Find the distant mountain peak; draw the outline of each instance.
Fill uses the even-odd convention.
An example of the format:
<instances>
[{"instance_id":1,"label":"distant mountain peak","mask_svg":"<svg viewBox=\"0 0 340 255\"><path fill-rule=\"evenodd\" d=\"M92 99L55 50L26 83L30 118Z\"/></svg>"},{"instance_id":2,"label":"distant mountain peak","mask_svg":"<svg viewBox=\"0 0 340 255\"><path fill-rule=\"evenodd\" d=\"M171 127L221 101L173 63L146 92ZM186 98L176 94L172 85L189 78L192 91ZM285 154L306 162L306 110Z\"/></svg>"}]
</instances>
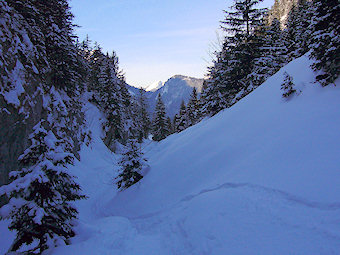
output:
<instances>
[{"instance_id":1,"label":"distant mountain peak","mask_svg":"<svg viewBox=\"0 0 340 255\"><path fill-rule=\"evenodd\" d=\"M191 78L191 77L178 74L173 76L169 79L173 78L182 79Z\"/></svg>"},{"instance_id":2,"label":"distant mountain peak","mask_svg":"<svg viewBox=\"0 0 340 255\"><path fill-rule=\"evenodd\" d=\"M200 78L198 78L182 75L177 74L168 79L168 81L164 83L164 86L169 85L167 86L172 86L177 83L173 83L172 80L177 79L181 80L185 82L187 86L192 87L192 88L195 87L198 91L200 93L202 89L204 79Z\"/></svg>"},{"instance_id":3,"label":"distant mountain peak","mask_svg":"<svg viewBox=\"0 0 340 255\"><path fill-rule=\"evenodd\" d=\"M146 91L149 91L154 92L159 89L163 86L164 86L164 83L161 81L156 81L154 82L145 88Z\"/></svg>"},{"instance_id":4,"label":"distant mountain peak","mask_svg":"<svg viewBox=\"0 0 340 255\"><path fill-rule=\"evenodd\" d=\"M193 88L195 87L199 93L201 92L204 80L202 79L177 74L169 78L165 83L161 83L161 87L156 84L148 86L146 90L149 91L148 96L150 107L150 111L153 112L157 99L158 95L161 95L168 115L172 118L179 110L181 102L183 101L187 103L190 97Z\"/></svg>"}]
</instances>

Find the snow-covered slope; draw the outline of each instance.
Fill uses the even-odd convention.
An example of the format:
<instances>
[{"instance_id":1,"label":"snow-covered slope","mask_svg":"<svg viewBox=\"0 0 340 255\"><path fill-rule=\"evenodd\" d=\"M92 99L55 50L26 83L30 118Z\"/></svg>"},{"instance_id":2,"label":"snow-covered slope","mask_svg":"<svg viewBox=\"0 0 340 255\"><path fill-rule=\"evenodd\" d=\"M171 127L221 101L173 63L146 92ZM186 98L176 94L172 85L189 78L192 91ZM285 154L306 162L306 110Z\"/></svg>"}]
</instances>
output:
<instances>
[{"instance_id":1,"label":"snow-covered slope","mask_svg":"<svg viewBox=\"0 0 340 255\"><path fill-rule=\"evenodd\" d=\"M92 148L84 147L81 153L82 160L70 170L77 176L89 200L78 202L80 217L77 237L72 240L72 245L56 248L51 254L119 254L123 255L180 254L213 254L217 255L232 254L338 254L340 250L340 107L340 88L332 86L323 88L313 83L314 77L307 57L301 57L285 67L252 93L230 108L178 134L173 135L158 143L151 142L143 145L150 167L148 174L136 185L118 194L112 182L116 171L116 156L108 151L100 139L99 112L94 106L88 105L87 118L93 132ZM295 83L302 93L288 101L282 100L280 88L285 71L293 76ZM10 237L0 240L0 254L4 251L9 242ZM0 233L7 234L2 227Z\"/></svg>"}]
</instances>

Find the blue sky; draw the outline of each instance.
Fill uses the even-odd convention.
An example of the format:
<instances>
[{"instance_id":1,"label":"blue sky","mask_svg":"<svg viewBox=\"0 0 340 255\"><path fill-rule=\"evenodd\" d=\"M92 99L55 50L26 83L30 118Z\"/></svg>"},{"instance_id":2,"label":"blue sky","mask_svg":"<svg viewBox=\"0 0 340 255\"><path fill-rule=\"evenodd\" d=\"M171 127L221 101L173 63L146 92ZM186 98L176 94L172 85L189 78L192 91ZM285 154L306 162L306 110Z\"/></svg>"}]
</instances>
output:
<instances>
[{"instance_id":1,"label":"blue sky","mask_svg":"<svg viewBox=\"0 0 340 255\"><path fill-rule=\"evenodd\" d=\"M88 34L91 40L96 41L101 45L104 51L110 51L115 50L120 60L120 66L124 71L128 83L134 86L146 86L156 81L165 81L176 73L200 78L203 77L211 60L208 53L212 51L212 46L217 40L216 32L218 32L219 22L224 16L223 9L227 9L234 1L228 0L95 0L71 0L70 4L75 17L74 22L81 27L76 29L76 34L82 39ZM265 0L263 5L271 6L275 0Z\"/></svg>"}]
</instances>

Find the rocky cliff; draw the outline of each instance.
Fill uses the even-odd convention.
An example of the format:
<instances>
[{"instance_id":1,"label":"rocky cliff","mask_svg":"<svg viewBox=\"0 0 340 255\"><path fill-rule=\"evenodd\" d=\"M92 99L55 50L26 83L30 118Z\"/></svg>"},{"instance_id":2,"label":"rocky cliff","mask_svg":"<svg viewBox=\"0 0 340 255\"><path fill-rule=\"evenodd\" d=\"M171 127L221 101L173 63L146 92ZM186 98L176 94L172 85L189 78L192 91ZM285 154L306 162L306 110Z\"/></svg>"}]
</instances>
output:
<instances>
[{"instance_id":1,"label":"rocky cliff","mask_svg":"<svg viewBox=\"0 0 340 255\"><path fill-rule=\"evenodd\" d=\"M33 126L42 118L43 112L43 99L40 87L43 82L40 74L38 70L43 70L42 65L46 65L42 52L32 42L33 36L29 31L30 26L26 21L3 1L0 1L0 72L1 76L0 83L0 125L1 129L0 142L0 185L8 182L8 172L18 168L18 163L17 158L23 151L27 145L28 139L28 135L31 131Z\"/></svg>"},{"instance_id":2,"label":"rocky cliff","mask_svg":"<svg viewBox=\"0 0 340 255\"><path fill-rule=\"evenodd\" d=\"M285 25L287 21L288 15L290 11L294 5L297 5L300 0L275 0L275 2L272 8L271 7L269 17L270 21L276 18L281 21L282 26L284 26Z\"/></svg>"}]
</instances>

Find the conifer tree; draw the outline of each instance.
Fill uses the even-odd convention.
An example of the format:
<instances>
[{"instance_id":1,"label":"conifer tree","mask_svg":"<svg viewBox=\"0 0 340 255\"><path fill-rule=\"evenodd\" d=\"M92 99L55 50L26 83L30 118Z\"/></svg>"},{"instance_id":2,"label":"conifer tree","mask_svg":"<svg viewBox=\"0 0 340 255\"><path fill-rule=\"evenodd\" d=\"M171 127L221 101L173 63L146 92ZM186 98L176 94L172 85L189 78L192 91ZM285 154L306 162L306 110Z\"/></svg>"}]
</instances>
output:
<instances>
[{"instance_id":1,"label":"conifer tree","mask_svg":"<svg viewBox=\"0 0 340 255\"><path fill-rule=\"evenodd\" d=\"M315 63L311 67L316 71L320 71L323 73L317 76L317 80L324 86L333 83L339 75L340 71L340 37L339 33L340 23L340 4L338 0L314 0L315 8L315 14L312 25L314 30L312 37L311 54L311 58L315 59Z\"/></svg>"},{"instance_id":2,"label":"conifer tree","mask_svg":"<svg viewBox=\"0 0 340 255\"><path fill-rule=\"evenodd\" d=\"M275 17L269 26L261 25L256 32L262 35L258 35L258 37L262 36L261 37L261 44L258 48L258 56L254 59L253 64L254 62L252 73L248 76L249 84L247 93L249 92L263 83L267 78L271 76L281 68L286 62L286 58L287 50L284 44L282 37L282 33L280 27L280 23Z\"/></svg>"},{"instance_id":3,"label":"conifer tree","mask_svg":"<svg viewBox=\"0 0 340 255\"><path fill-rule=\"evenodd\" d=\"M284 35L281 29L281 24L279 20L275 18L274 18L270 26L267 27L266 34L266 39L268 43L269 47L269 51L268 53L273 62L267 64L270 65L270 66L272 70L271 75L275 73L277 71L287 63L287 54L288 50L284 43Z\"/></svg>"},{"instance_id":4,"label":"conifer tree","mask_svg":"<svg viewBox=\"0 0 340 255\"><path fill-rule=\"evenodd\" d=\"M189 127L188 119L188 115L187 108L183 100L182 100L178 117L176 125L176 132L180 132L184 130Z\"/></svg>"},{"instance_id":5,"label":"conifer tree","mask_svg":"<svg viewBox=\"0 0 340 255\"><path fill-rule=\"evenodd\" d=\"M93 91L99 93L100 88L99 81L99 75L103 67L104 63L105 56L102 52L100 47L97 43L96 46L93 48L89 57L90 67L89 81L89 85L88 87L89 91ZM97 100L96 96L95 94L93 100Z\"/></svg>"},{"instance_id":6,"label":"conifer tree","mask_svg":"<svg viewBox=\"0 0 340 255\"><path fill-rule=\"evenodd\" d=\"M287 26L286 24L285 35L285 43L288 50L289 55L288 56L288 61L290 61L298 57L299 57L299 43L297 40L297 35L302 32L299 25L299 19L298 14L299 16L299 11L298 7L294 4L291 9L288 15Z\"/></svg>"},{"instance_id":7,"label":"conifer tree","mask_svg":"<svg viewBox=\"0 0 340 255\"><path fill-rule=\"evenodd\" d=\"M167 128L169 132L169 135L173 133L174 133L173 123L172 122L170 117L167 117Z\"/></svg>"},{"instance_id":8,"label":"conifer tree","mask_svg":"<svg viewBox=\"0 0 340 255\"><path fill-rule=\"evenodd\" d=\"M110 134L109 145L115 140L123 138L122 130L123 130L122 116L119 97L119 90L116 79L114 75L114 69L109 60L109 56L106 56L104 64L101 68L98 81L99 83L99 102L104 111L107 116L107 121L105 124L105 131Z\"/></svg>"},{"instance_id":9,"label":"conifer tree","mask_svg":"<svg viewBox=\"0 0 340 255\"><path fill-rule=\"evenodd\" d=\"M152 130L153 140L158 141L159 141L165 138L169 135L169 131L167 125L167 118L164 104L161 98L161 96L159 93L157 100L152 127Z\"/></svg>"},{"instance_id":10,"label":"conifer tree","mask_svg":"<svg viewBox=\"0 0 340 255\"><path fill-rule=\"evenodd\" d=\"M124 144L127 138L133 135L129 133L133 128L132 113L132 109L130 109L130 95L127 89L123 74L120 71L118 65L118 58L114 52L111 55L107 54L105 55L101 53L100 49L97 49L97 54L100 58L98 62L95 65L95 73L92 74L94 84L91 86L94 91L94 101L98 104L105 114L107 121L105 122L103 127L106 135L104 141L110 149L115 150L117 141ZM97 77L93 76L95 74L99 75Z\"/></svg>"},{"instance_id":11,"label":"conifer tree","mask_svg":"<svg viewBox=\"0 0 340 255\"><path fill-rule=\"evenodd\" d=\"M148 138L151 126L151 123L149 115L147 108L148 108L146 95L146 91L142 88L139 89L138 100L137 98L139 106L138 117L139 115L138 119L140 123L140 129L142 136L144 139Z\"/></svg>"},{"instance_id":12,"label":"conifer tree","mask_svg":"<svg viewBox=\"0 0 340 255\"><path fill-rule=\"evenodd\" d=\"M313 10L313 2L308 0L300 0L297 5L298 11L298 24L297 28L296 28L299 32L296 39L298 43L298 56L302 56L310 50L311 39L312 29L311 22L312 24Z\"/></svg>"},{"instance_id":13,"label":"conifer tree","mask_svg":"<svg viewBox=\"0 0 340 255\"><path fill-rule=\"evenodd\" d=\"M202 99L201 110L205 115L214 115L218 112L228 107L228 95L234 93L232 92L237 91L232 87L233 83L228 75L232 68L232 57L228 49L228 44L227 39L225 43L224 43L222 51L216 53L217 57L212 66L208 68L208 80L206 80L204 84L203 89L201 96Z\"/></svg>"},{"instance_id":14,"label":"conifer tree","mask_svg":"<svg viewBox=\"0 0 340 255\"><path fill-rule=\"evenodd\" d=\"M259 33L255 33L255 30L263 24L264 16L268 10L264 8L255 8L263 0L236 0L230 11L224 11L227 15L224 21L222 21L223 29L228 33L226 40L227 45L225 48L231 55L232 61L229 61L232 65L228 73L229 85L233 91L231 92L235 94L244 89L249 85L246 77L252 72L253 66L253 60L257 58L259 53L259 47L261 43L261 38Z\"/></svg>"},{"instance_id":15,"label":"conifer tree","mask_svg":"<svg viewBox=\"0 0 340 255\"><path fill-rule=\"evenodd\" d=\"M71 95L76 91L77 85L82 79L81 74L83 66L74 44L75 43L74 39L73 30L74 25L72 24L73 17L67 0L55 0L43 1L39 0L35 2L35 6L39 11L40 14L39 19L43 33L45 36L45 46L49 64L51 69L49 74L52 84L58 88L62 88Z\"/></svg>"},{"instance_id":16,"label":"conifer tree","mask_svg":"<svg viewBox=\"0 0 340 255\"><path fill-rule=\"evenodd\" d=\"M135 139L131 139L127 141L126 150L118 164L119 164L120 168L120 172L117 178L116 177L118 189L122 190L126 189L136 183L143 178L141 171L145 163L145 159L143 158L143 154L137 145Z\"/></svg>"},{"instance_id":17,"label":"conifer tree","mask_svg":"<svg viewBox=\"0 0 340 255\"><path fill-rule=\"evenodd\" d=\"M266 13L266 9L255 7L263 0L235 0L233 5L230 11L225 11L226 17L222 22L222 27L227 33L223 44L222 51L216 53L217 58L213 65L209 70L209 79L207 83L207 87L203 92L203 99L205 103L203 111L209 115L213 115L225 108L229 107L237 101L239 96L243 97L245 92L251 84L250 75L254 69L255 60L260 57L261 33L255 32L263 23L263 18Z\"/></svg>"},{"instance_id":18,"label":"conifer tree","mask_svg":"<svg viewBox=\"0 0 340 255\"><path fill-rule=\"evenodd\" d=\"M39 0L27 0L23 1L11 0L6 1L21 14L30 25L30 30L32 36L31 40L39 51L45 57L37 60L42 65L39 70L40 73L46 75L45 89L48 90L48 87L54 86L59 89L61 88L72 96L76 91L83 89L79 86L84 83L83 75L86 71L81 58L77 51L75 44L75 37L73 33L73 17L67 0L51 0L47 1Z\"/></svg>"},{"instance_id":19,"label":"conifer tree","mask_svg":"<svg viewBox=\"0 0 340 255\"><path fill-rule=\"evenodd\" d=\"M178 132L177 128L179 121L179 113L175 114L175 115L172 121L173 133Z\"/></svg>"},{"instance_id":20,"label":"conifer tree","mask_svg":"<svg viewBox=\"0 0 340 255\"><path fill-rule=\"evenodd\" d=\"M294 4L288 15L288 18L286 28L284 32L284 41L286 46L288 50L288 54L287 58L288 62L296 58L301 56L306 53L309 49L311 30L311 25L310 27L312 15L312 2L305 0L300 0L296 5Z\"/></svg>"},{"instance_id":21,"label":"conifer tree","mask_svg":"<svg viewBox=\"0 0 340 255\"><path fill-rule=\"evenodd\" d=\"M188 126L191 126L196 124L199 120L201 116L199 106L199 100L197 94L197 89L195 88L193 88L187 107L188 114L188 122L189 120Z\"/></svg>"},{"instance_id":22,"label":"conifer tree","mask_svg":"<svg viewBox=\"0 0 340 255\"><path fill-rule=\"evenodd\" d=\"M284 80L281 86L281 90L283 90L282 98L288 98L295 93L296 93L295 84L293 83L293 79L286 71L284 74Z\"/></svg>"},{"instance_id":23,"label":"conifer tree","mask_svg":"<svg viewBox=\"0 0 340 255\"><path fill-rule=\"evenodd\" d=\"M45 122L42 120L34 127L33 132L30 136L30 140L31 144L19 158L22 168L20 171L14 171L10 173L11 183L0 188L0 195L6 194L10 199L9 203L1 208L0 213L3 218L9 218L11 222L8 229L16 231L16 237L9 251L16 251L24 244L30 245L33 241L37 240L28 252L31 254L40 254L46 249L57 246L68 241L74 234L72 221L76 218L78 212L70 202L80 199L85 198L80 192L80 186L74 182L74 177L67 174L67 164L73 164L73 155L64 151L64 142L56 138L52 131L47 131L44 127Z\"/></svg>"}]
</instances>

